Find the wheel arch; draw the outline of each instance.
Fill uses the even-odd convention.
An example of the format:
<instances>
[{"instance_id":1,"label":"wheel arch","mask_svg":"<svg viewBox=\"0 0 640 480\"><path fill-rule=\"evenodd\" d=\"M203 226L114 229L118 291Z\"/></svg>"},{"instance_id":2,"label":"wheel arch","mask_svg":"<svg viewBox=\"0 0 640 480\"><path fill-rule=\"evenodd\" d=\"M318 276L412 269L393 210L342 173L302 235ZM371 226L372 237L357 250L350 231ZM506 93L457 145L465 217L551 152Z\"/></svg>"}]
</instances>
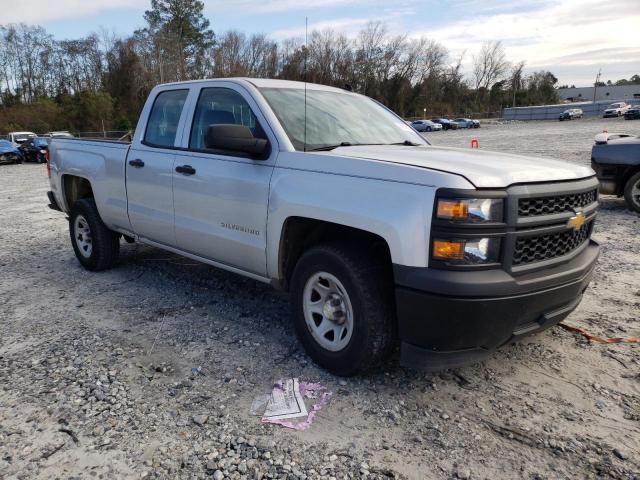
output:
<instances>
[{"instance_id":1,"label":"wheel arch","mask_svg":"<svg viewBox=\"0 0 640 480\"><path fill-rule=\"evenodd\" d=\"M640 163L630 166L623 170L620 174L619 191L618 195L622 195L626 187L627 182L636 174L640 171Z\"/></svg>"},{"instance_id":2,"label":"wheel arch","mask_svg":"<svg viewBox=\"0 0 640 480\"><path fill-rule=\"evenodd\" d=\"M66 210L70 211L77 200L84 198L95 198L93 188L91 182L88 178L82 176L70 174L63 174L61 178L62 195L66 206Z\"/></svg>"},{"instance_id":3,"label":"wheel arch","mask_svg":"<svg viewBox=\"0 0 640 480\"><path fill-rule=\"evenodd\" d=\"M284 290L288 290L292 273L297 262L304 252L316 245L328 242L343 241L356 246L360 249L365 249L369 254L380 258L381 263L389 266L391 272L392 259L389 244L381 235L362 229L329 221L301 216L291 216L286 219L282 228L279 243L277 265L277 286Z\"/></svg>"}]
</instances>

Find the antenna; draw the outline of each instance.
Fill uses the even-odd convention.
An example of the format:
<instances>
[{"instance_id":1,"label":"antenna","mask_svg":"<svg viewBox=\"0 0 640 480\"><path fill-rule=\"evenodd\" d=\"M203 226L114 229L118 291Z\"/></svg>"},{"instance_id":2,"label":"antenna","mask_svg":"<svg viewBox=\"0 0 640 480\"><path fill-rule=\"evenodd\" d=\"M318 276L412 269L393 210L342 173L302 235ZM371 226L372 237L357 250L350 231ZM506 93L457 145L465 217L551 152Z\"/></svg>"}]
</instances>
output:
<instances>
[{"instance_id":1,"label":"antenna","mask_svg":"<svg viewBox=\"0 0 640 480\"><path fill-rule=\"evenodd\" d=\"M308 47L308 17L305 17L305 44L304 67L303 77L304 79L304 144L303 151L307 152L306 151L307 139L307 69Z\"/></svg>"}]
</instances>

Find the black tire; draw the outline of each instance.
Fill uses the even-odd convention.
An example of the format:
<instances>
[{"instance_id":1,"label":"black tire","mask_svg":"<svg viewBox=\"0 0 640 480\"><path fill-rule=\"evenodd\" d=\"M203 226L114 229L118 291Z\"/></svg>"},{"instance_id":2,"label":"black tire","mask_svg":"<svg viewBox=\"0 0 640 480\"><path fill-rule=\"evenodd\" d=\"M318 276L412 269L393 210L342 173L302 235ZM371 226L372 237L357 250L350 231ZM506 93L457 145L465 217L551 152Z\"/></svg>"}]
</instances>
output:
<instances>
[{"instance_id":1,"label":"black tire","mask_svg":"<svg viewBox=\"0 0 640 480\"><path fill-rule=\"evenodd\" d=\"M640 190L640 172L637 172L627 180L624 190L624 197L627 204L630 209L636 212L640 213L640 196L633 196L632 191L635 187Z\"/></svg>"},{"instance_id":2,"label":"black tire","mask_svg":"<svg viewBox=\"0 0 640 480\"><path fill-rule=\"evenodd\" d=\"M304 253L295 266L291 280L291 304L294 327L299 340L315 363L336 375L345 376L352 376L377 366L393 352L397 344L397 324L395 315L394 290L390 267L375 260L379 255L370 255L357 248L344 243L318 245ZM332 351L325 348L313 337L305 320L304 307L304 294L307 281L320 272L330 273L341 282L348 295L353 311L353 329L348 343L340 351Z\"/></svg>"},{"instance_id":3,"label":"black tire","mask_svg":"<svg viewBox=\"0 0 640 480\"><path fill-rule=\"evenodd\" d=\"M90 198L84 198L76 201L71 210L69 220L69 229L71 242L78 260L85 269L92 271L99 271L108 269L115 265L118 259L119 251L119 234L108 229L100 217L94 200ZM79 233L75 231L77 225L76 220L81 215L86 221L90 234L91 252L82 252L76 237Z\"/></svg>"}]
</instances>

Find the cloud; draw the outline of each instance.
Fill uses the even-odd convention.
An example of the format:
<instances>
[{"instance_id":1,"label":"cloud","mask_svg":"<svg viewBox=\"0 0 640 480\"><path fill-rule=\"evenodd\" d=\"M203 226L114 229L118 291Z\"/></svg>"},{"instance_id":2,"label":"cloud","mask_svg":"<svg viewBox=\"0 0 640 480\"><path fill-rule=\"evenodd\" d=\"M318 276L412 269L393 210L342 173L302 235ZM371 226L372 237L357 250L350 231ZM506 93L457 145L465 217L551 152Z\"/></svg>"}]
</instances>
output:
<instances>
[{"instance_id":1,"label":"cloud","mask_svg":"<svg viewBox=\"0 0 640 480\"><path fill-rule=\"evenodd\" d=\"M115 9L130 9L141 10L149 7L149 0L21 0L17 6L13 0L2 0L0 4L2 12L1 24L26 22L25 23L34 24L69 18L78 18ZM8 1L12 1L11 7L2 4Z\"/></svg>"},{"instance_id":2,"label":"cloud","mask_svg":"<svg viewBox=\"0 0 640 480\"><path fill-rule=\"evenodd\" d=\"M340 18L342 19L315 22L308 25L308 29L309 33L316 31L321 31L329 29L342 33L348 36L355 36L359 30L369 22L376 19L366 18ZM299 38L305 36L305 24L298 27L278 30L270 33L270 36L276 39Z\"/></svg>"},{"instance_id":3,"label":"cloud","mask_svg":"<svg viewBox=\"0 0 640 480\"><path fill-rule=\"evenodd\" d=\"M502 40L509 59L513 61L525 60L528 70L559 67L566 72L569 66L591 67L595 73L601 65L605 76L606 65L635 62L640 66L640 49L632 47L631 33L636 31L640 21L640 11L637 0L611 0L604 2L597 0L566 0L561 3L542 3L538 8L524 13L520 12L479 15L452 22L439 28L412 32L412 36L426 36L438 40L450 50L453 56L466 52L464 68L469 72L473 56L484 42Z\"/></svg>"}]
</instances>

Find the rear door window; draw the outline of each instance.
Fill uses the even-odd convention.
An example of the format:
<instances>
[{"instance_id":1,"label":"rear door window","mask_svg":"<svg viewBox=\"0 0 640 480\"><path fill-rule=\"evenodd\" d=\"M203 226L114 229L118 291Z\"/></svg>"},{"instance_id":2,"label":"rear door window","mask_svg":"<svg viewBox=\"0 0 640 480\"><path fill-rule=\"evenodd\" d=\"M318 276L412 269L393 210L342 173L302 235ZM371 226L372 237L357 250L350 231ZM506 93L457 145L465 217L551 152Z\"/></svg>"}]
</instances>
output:
<instances>
[{"instance_id":1,"label":"rear door window","mask_svg":"<svg viewBox=\"0 0 640 480\"><path fill-rule=\"evenodd\" d=\"M147 124L144 141L147 145L158 147L173 147L175 142L178 126L183 108L188 94L188 89L182 90L169 90L159 93L154 102Z\"/></svg>"}]
</instances>

